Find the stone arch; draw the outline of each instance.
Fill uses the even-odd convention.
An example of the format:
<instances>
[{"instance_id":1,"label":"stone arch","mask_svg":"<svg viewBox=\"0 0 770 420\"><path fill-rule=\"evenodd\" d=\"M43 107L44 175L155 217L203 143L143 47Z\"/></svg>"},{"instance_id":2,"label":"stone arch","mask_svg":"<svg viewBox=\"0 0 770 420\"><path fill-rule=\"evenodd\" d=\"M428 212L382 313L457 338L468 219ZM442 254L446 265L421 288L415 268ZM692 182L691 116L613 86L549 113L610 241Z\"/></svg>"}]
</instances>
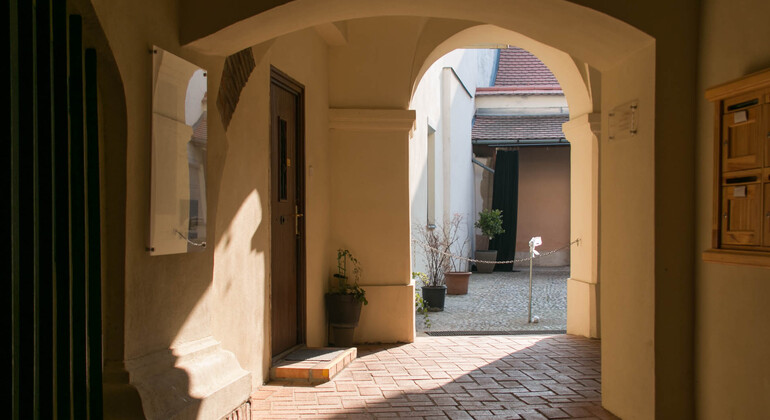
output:
<instances>
[{"instance_id":1,"label":"stone arch","mask_svg":"<svg viewBox=\"0 0 770 420\"><path fill-rule=\"evenodd\" d=\"M418 2L395 0L379 3L370 3L353 0L339 0L332 3L309 0L294 0L275 7L259 10L235 7L230 16L223 17L209 26L199 25L197 19L183 19L180 31L182 44L205 53L220 55L229 55L248 47L290 33L321 24L369 17L392 16L417 16L433 18L455 19L490 24L517 32L591 63L600 70L611 67L619 60L652 43L653 38L623 22L595 10L563 0L550 2L529 2L525 0L505 1L486 0L475 2L471 9L464 0L433 0ZM195 7L188 7L185 12L194 13ZM228 9L219 2L219 9Z\"/></svg>"},{"instance_id":2,"label":"stone arch","mask_svg":"<svg viewBox=\"0 0 770 420\"><path fill-rule=\"evenodd\" d=\"M547 2L479 0L470 8L464 0L362 2L351 0L324 1L300 0L245 7L236 0L217 1L217 13L205 24L182 13L180 31L182 44L190 49L209 54L228 55L245 48L317 25L339 24L344 28L345 21L366 18L406 16L466 22L463 29L479 22L515 32L569 55L574 61L588 64L581 77L590 82L589 68L601 76L601 90L591 87L591 110L573 116L564 131L576 131L587 138L583 142L592 146L583 151L599 164L584 174L601 193L592 197L590 218L601 221L601 231L596 225L592 233L597 240L591 247L602 262L589 268L590 275L602 277L602 301L584 290L581 295L602 311L603 385L605 406L623 416L651 417L655 407L655 187L655 105L656 47L654 38L616 18L572 2L557 0ZM610 141L607 130L599 133L598 126L610 127L610 111L632 101L638 104L636 118L637 128L634 133ZM389 117L377 114L385 108L407 103L420 68L412 70L409 86L392 86L401 100L372 104L377 118L367 114L366 120L399 119L405 115ZM454 33L419 33L418 38L446 40ZM368 110L367 104L354 101L341 104ZM198 5L204 6L211 0L195 0ZM345 113L344 119L355 113ZM189 13L198 8L190 6Z\"/></svg>"},{"instance_id":3,"label":"stone arch","mask_svg":"<svg viewBox=\"0 0 770 420\"><path fill-rule=\"evenodd\" d=\"M516 32L491 25L478 25L458 32L445 39L439 44L435 46L428 55L415 57L415 67L420 66L414 76L412 95L422 77L431 64L447 53L455 49L487 43L497 43L520 47L530 52L543 62L553 73L564 91L570 106L570 117L574 118L587 113L593 112L593 106L588 88L574 60L564 52Z\"/></svg>"},{"instance_id":4,"label":"stone arch","mask_svg":"<svg viewBox=\"0 0 770 420\"><path fill-rule=\"evenodd\" d=\"M415 67L420 66L413 83L412 96L426 71L435 61L452 50L469 46L487 44L505 44L523 48L537 57L550 69L561 85L569 105L570 119L564 126L564 133L570 144L570 219L570 239L580 238L581 242L571 249L571 271L568 283L567 333L599 338L600 334L598 271L598 242L599 222L598 218L599 194L598 176L599 160L598 148L599 128L598 114L594 113L591 88L586 78L588 73L581 73L575 61L568 54L518 33L491 25L479 25L462 30L447 38L422 57L415 60Z\"/></svg>"}]
</instances>

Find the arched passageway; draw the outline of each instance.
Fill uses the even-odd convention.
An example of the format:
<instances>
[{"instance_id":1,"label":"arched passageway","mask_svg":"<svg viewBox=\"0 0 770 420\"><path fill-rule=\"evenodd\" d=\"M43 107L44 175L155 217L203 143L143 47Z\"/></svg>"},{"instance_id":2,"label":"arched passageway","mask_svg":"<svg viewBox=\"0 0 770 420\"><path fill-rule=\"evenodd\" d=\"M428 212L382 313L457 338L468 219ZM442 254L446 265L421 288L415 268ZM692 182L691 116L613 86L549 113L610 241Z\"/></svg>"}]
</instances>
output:
<instances>
[{"instance_id":1,"label":"arched passageway","mask_svg":"<svg viewBox=\"0 0 770 420\"><path fill-rule=\"evenodd\" d=\"M568 284L568 304L567 333L596 338L600 337L598 248L599 240L599 176L600 98L601 75L587 63L582 63L563 52L515 32L490 25L478 25L458 32L439 44L427 55L417 74L414 90L424 74L433 62L454 49L480 45L511 45L525 49L540 59L552 72L562 87L570 110L570 121L564 124L563 130L570 145L570 239L582 239L578 246L570 248L571 272Z\"/></svg>"},{"instance_id":2,"label":"arched passageway","mask_svg":"<svg viewBox=\"0 0 770 420\"><path fill-rule=\"evenodd\" d=\"M143 89L148 76L135 68L148 60L137 53L146 42L156 42L205 66L211 74L223 74L223 57L248 48L256 65L246 81L229 125L210 123L210 216L215 221L213 247L196 260L189 256L149 260L143 250L143 234L126 229L126 358L144 357L168 348L189 350L188 344L210 339L232 352L257 384L266 377L269 366L269 222L268 192L269 144L265 134L269 126L267 81L271 64L288 73L306 87L307 177L307 344L323 346L325 338L323 298L333 250L344 245L356 251L368 275L362 282L371 296L356 337L361 341L407 341L413 338L412 288L409 277L410 242L407 139L415 118L407 107L419 75L442 52L457 46L493 40L528 48L553 69L570 102L571 121L563 128L573 145L573 183L574 210L573 230L586 241L576 250L571 292L586 310L574 318L574 333L598 337L601 312L604 406L617 414L640 413L638 417L651 417L655 406L655 289L654 214L655 192L655 39L608 15L563 0L545 3L480 1L470 10L465 1L316 2L301 0L264 10L220 4L206 20L190 11L212 9L206 0L193 1L177 16L170 12L156 18L179 24L182 47L174 31L154 30L151 18L136 24L143 34L117 19L107 5L96 6L110 39L118 45L132 45L115 53L127 94L129 172L145 173L149 164L143 137L151 123L142 116L149 96ZM639 102L635 134L611 140L604 127L612 126L609 112L632 100ZM126 226L142 226L147 192L145 181L127 186ZM220 91L220 77L212 77L208 92ZM155 328L148 327L169 313L174 319ZM249 339L235 324L250 325ZM601 311L595 284L601 278ZM159 290L164 299L143 299Z\"/></svg>"}]
</instances>

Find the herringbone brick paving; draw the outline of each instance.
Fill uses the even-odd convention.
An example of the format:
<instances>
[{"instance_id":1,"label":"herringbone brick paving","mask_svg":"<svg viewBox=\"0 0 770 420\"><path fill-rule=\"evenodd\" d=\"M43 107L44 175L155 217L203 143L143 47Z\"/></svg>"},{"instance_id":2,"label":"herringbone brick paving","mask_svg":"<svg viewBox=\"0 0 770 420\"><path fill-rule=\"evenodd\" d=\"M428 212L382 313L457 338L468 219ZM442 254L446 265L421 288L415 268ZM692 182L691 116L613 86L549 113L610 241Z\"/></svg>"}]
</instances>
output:
<instances>
[{"instance_id":1,"label":"herringbone brick paving","mask_svg":"<svg viewBox=\"0 0 770 420\"><path fill-rule=\"evenodd\" d=\"M259 388L252 396L252 412L255 419L320 418L338 418L363 419L395 417L421 419L479 419L494 418L517 419L617 419L601 406L600 363L600 341L565 335L525 336L418 337L415 343L399 345L359 346L359 357L332 381L314 387L272 383Z\"/></svg>"}]
</instances>

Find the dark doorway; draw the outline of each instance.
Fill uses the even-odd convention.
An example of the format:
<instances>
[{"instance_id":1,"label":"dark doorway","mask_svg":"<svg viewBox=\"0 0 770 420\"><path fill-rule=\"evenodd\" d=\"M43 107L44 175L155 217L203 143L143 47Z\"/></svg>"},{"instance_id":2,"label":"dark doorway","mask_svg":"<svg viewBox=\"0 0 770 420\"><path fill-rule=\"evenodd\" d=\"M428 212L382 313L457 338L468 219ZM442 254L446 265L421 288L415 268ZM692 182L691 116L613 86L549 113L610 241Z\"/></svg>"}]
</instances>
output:
<instances>
[{"instance_id":1,"label":"dark doorway","mask_svg":"<svg viewBox=\"0 0 770 420\"><path fill-rule=\"evenodd\" d=\"M271 315L271 348L273 357L305 342L305 338L304 199L304 87L276 69L272 67L270 88L271 108Z\"/></svg>"},{"instance_id":2,"label":"dark doorway","mask_svg":"<svg viewBox=\"0 0 770 420\"><path fill-rule=\"evenodd\" d=\"M517 220L518 218L519 150L507 151L499 150L496 154L492 204L492 209L499 209L503 211L503 225L504 233L495 237L490 244L490 249L498 250L497 261L508 261L516 259ZM495 271L513 271L513 264L496 264Z\"/></svg>"}]
</instances>

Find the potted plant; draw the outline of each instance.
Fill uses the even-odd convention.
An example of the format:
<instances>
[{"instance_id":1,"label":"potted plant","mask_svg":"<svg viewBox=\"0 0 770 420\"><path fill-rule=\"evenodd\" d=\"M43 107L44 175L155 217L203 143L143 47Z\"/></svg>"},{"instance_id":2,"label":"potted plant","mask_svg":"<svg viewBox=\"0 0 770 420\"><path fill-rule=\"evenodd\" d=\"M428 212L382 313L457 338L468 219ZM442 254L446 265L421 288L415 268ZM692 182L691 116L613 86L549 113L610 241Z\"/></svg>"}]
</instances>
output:
<instances>
[{"instance_id":1,"label":"potted plant","mask_svg":"<svg viewBox=\"0 0 770 420\"><path fill-rule=\"evenodd\" d=\"M455 214L451 221L445 222L442 226L442 234L446 240L446 247L450 254L450 269L444 273L446 287L448 295L463 295L467 294L471 273L468 269L468 261L462 258L466 256L466 248L469 244L468 233L461 230L463 219L461 214Z\"/></svg>"},{"instance_id":2,"label":"potted plant","mask_svg":"<svg viewBox=\"0 0 770 420\"><path fill-rule=\"evenodd\" d=\"M426 226L420 226L417 231L416 243L421 246L425 259L426 269L425 273L417 272L415 279L421 283L422 289L422 298L429 307L429 311L443 311L446 292L445 280L444 273L450 270L450 261L449 250L446 244L446 240L442 231Z\"/></svg>"},{"instance_id":3,"label":"potted plant","mask_svg":"<svg viewBox=\"0 0 770 420\"><path fill-rule=\"evenodd\" d=\"M436 280L431 280L428 274L421 272L413 272L413 277L421 286L421 299L419 302L419 308L424 315L427 311L432 312L443 311L445 302L446 290L446 286L443 284L437 284Z\"/></svg>"},{"instance_id":4,"label":"potted plant","mask_svg":"<svg viewBox=\"0 0 770 420\"><path fill-rule=\"evenodd\" d=\"M448 291L447 279L455 276L446 274L455 272L462 265L461 261L454 262L453 252L463 253L467 239L463 242L459 250L457 245L461 244L461 231L462 215L455 214L451 220L446 220L437 228L422 226L417 229L417 237L415 242L421 246L425 258L426 272L416 277L422 284L422 296L432 311L443 311L445 298ZM462 294L462 284L458 288L452 283L452 294ZM464 293L467 293L467 277ZM457 266L453 270L453 264ZM455 281L453 277L450 281Z\"/></svg>"},{"instance_id":5,"label":"potted plant","mask_svg":"<svg viewBox=\"0 0 770 420\"><path fill-rule=\"evenodd\" d=\"M482 231L482 235L487 237L490 242L495 237L505 232L502 226L502 210L496 209L487 209L479 213L479 219L475 222L474 226ZM491 273L494 269L497 258L497 250L476 250L475 255L475 260L494 261L489 263L476 263L477 271L481 273Z\"/></svg>"},{"instance_id":6,"label":"potted plant","mask_svg":"<svg viewBox=\"0 0 770 420\"><path fill-rule=\"evenodd\" d=\"M422 297L419 293L415 292L415 306L416 312L423 316L423 324L424 328L429 329L431 326L431 322L429 318L429 312L430 308L426 301ZM420 272L412 272L412 278L419 279L424 278L425 274Z\"/></svg>"},{"instance_id":7,"label":"potted plant","mask_svg":"<svg viewBox=\"0 0 770 420\"><path fill-rule=\"evenodd\" d=\"M348 249L337 249L337 272L332 276L330 290L325 296L328 320L332 332L329 342L335 346L348 347L352 345L354 328L358 325L362 306L368 304L365 294L365 290L357 284L362 271L359 262ZM350 282L348 277L347 264L349 259L351 263L354 280Z\"/></svg>"}]
</instances>

